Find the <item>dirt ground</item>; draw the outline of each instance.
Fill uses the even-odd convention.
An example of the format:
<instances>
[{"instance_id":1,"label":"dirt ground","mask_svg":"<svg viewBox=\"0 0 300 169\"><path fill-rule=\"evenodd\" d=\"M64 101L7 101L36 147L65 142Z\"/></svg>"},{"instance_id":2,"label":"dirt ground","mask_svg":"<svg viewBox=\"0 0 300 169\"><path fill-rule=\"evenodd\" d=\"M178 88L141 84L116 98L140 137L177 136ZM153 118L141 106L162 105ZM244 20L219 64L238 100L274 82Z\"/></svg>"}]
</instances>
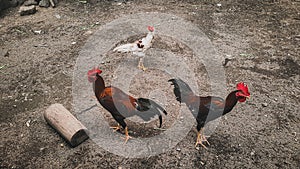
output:
<instances>
[{"instance_id":1,"label":"dirt ground","mask_svg":"<svg viewBox=\"0 0 300 169\"><path fill-rule=\"evenodd\" d=\"M244 1L240 0L218 1L175 1L162 2L158 0L146 1L137 0L124 3L112 1L106 1L90 4L85 4L78 1L61 1L56 8L38 8L38 12L33 15L20 17L17 8L13 8L3 11L0 16L0 74L1 80L0 125L1 129L0 148L0 168L180 168L298 168L300 164L299 136L300 132L299 96L300 92L299 76L300 72L300 2L296 0L292 1L285 0L281 1L270 0L266 1ZM231 113L222 118L221 122L216 131L209 139L211 145L207 150L202 147L198 150L194 148L196 136L193 130L172 149L165 153L147 158L135 159L118 156L106 151L89 139L77 147L71 148L44 120L42 114L51 103L60 103L72 111L72 81L74 68L79 52L89 36L103 25L119 17L138 12L159 12L173 14L183 18L199 27L210 39L220 55L225 58L232 58L225 68L228 92L234 89L235 84L239 81L243 81L249 84L251 99L245 103L237 105ZM134 86L142 89L144 85L138 83ZM140 91L133 91L133 94L138 95ZM138 133L134 136L143 135Z\"/></svg>"}]
</instances>

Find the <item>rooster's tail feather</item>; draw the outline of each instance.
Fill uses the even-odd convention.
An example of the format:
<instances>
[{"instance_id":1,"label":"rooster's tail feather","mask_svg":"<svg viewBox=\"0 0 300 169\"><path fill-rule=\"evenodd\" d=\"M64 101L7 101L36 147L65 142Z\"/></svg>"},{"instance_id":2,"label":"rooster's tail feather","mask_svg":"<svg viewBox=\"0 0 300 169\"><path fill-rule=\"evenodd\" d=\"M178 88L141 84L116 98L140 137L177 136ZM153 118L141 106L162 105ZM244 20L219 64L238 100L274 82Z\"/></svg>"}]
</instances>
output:
<instances>
[{"instance_id":1,"label":"rooster's tail feather","mask_svg":"<svg viewBox=\"0 0 300 169\"><path fill-rule=\"evenodd\" d=\"M181 102L185 102L186 101L185 98L187 98L187 97L195 94L193 92L189 85L182 80L178 78L179 79L171 79L167 81L173 83L170 85L174 85L174 90L173 90L176 97L176 100L180 102L181 104Z\"/></svg>"},{"instance_id":2,"label":"rooster's tail feather","mask_svg":"<svg viewBox=\"0 0 300 169\"><path fill-rule=\"evenodd\" d=\"M159 128L161 128L162 124L162 115L161 111L162 112L166 115L167 115L167 113L165 109L163 108L158 104L154 101L150 99L140 98L138 98L137 101L139 105L139 106L138 110L141 111L149 111L153 113L158 115L159 117Z\"/></svg>"}]
</instances>

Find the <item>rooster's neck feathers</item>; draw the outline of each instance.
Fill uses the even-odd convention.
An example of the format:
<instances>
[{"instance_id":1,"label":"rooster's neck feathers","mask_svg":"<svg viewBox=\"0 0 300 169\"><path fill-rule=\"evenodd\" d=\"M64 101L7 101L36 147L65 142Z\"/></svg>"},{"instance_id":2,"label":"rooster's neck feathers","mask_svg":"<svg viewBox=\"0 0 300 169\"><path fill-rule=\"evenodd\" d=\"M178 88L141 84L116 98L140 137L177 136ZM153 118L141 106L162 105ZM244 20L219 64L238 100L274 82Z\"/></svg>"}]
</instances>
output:
<instances>
[{"instance_id":1,"label":"rooster's neck feathers","mask_svg":"<svg viewBox=\"0 0 300 169\"><path fill-rule=\"evenodd\" d=\"M96 74L96 82L95 80L94 84L93 88L94 86L94 91L96 95L96 96L100 96L100 94L104 91L105 87L105 83L103 79L100 75Z\"/></svg>"},{"instance_id":2,"label":"rooster's neck feathers","mask_svg":"<svg viewBox=\"0 0 300 169\"><path fill-rule=\"evenodd\" d=\"M236 104L238 100L238 98L236 96L236 92L238 92L238 90L234 90L236 91L232 91L226 98L225 101L225 105L223 113L223 115L230 112Z\"/></svg>"}]
</instances>

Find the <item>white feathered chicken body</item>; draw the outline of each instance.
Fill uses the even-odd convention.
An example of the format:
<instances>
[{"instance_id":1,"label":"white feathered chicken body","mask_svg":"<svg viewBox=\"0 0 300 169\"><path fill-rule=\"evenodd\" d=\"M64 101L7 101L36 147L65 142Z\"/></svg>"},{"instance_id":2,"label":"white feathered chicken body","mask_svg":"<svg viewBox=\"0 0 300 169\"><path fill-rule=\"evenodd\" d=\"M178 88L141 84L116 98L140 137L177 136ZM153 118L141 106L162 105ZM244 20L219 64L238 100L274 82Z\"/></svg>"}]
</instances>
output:
<instances>
[{"instance_id":1,"label":"white feathered chicken body","mask_svg":"<svg viewBox=\"0 0 300 169\"><path fill-rule=\"evenodd\" d=\"M124 44L117 47L112 50L115 51L123 53L132 52L133 54L141 57L145 55L144 52L151 47L152 43L150 42L153 40L154 36L154 27L150 26L148 26L148 30L149 30L148 34L143 38L140 40L136 41L133 43Z\"/></svg>"}]
</instances>

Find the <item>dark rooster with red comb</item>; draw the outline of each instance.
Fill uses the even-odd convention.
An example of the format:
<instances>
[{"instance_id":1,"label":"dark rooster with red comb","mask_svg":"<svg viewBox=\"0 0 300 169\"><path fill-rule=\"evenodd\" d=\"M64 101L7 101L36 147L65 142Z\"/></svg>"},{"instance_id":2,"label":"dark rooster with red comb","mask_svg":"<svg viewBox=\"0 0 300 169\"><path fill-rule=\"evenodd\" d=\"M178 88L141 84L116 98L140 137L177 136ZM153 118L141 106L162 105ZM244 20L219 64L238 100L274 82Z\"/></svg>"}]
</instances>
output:
<instances>
[{"instance_id":1,"label":"dark rooster with red comb","mask_svg":"<svg viewBox=\"0 0 300 169\"><path fill-rule=\"evenodd\" d=\"M202 143L205 142L210 145L205 136L204 135L204 128L205 124L222 116L230 112L236 104L238 102L245 102L247 98L251 96L248 90L248 86L243 83L238 83L236 87L237 89L233 91L227 96L225 100L219 97L211 96L202 97L194 94L189 85L180 79L171 79L169 80L174 86L174 92L177 101L181 103L185 103L189 109L196 118L197 124L197 139L195 147L199 144L206 148L206 146Z\"/></svg>"},{"instance_id":2,"label":"dark rooster with red comb","mask_svg":"<svg viewBox=\"0 0 300 169\"><path fill-rule=\"evenodd\" d=\"M120 89L116 87L110 86L105 86L104 80L100 75L103 71L97 68L88 71L88 78L89 82L93 83L93 87L96 98L105 109L110 112L114 119L118 122L118 126L114 127L115 131L121 129L120 124L125 131L126 138L125 136L125 144L130 137L128 133L127 125L124 121L126 117L130 117L136 115L143 119L144 121L148 121L157 114L159 118L159 129L162 124L162 113L166 115L168 114L162 107L152 100L145 98L135 98L127 94Z\"/></svg>"}]
</instances>

